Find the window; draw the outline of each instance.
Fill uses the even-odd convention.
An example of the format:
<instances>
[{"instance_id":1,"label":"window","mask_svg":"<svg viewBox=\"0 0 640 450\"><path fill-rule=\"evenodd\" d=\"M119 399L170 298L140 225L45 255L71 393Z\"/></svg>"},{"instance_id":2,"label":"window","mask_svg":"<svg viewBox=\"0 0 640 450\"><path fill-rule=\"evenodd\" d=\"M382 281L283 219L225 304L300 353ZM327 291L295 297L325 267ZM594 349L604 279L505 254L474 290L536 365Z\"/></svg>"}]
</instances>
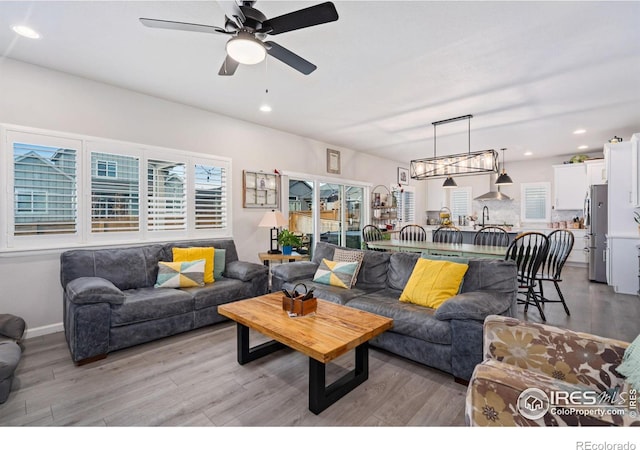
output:
<instances>
[{"instance_id":1,"label":"window","mask_svg":"<svg viewBox=\"0 0 640 450\"><path fill-rule=\"evenodd\" d=\"M149 231L176 230L186 230L186 176L184 163L159 160L148 160L147 164L148 184L147 196L148 200L148 207L147 211L148 227Z\"/></svg>"},{"instance_id":2,"label":"window","mask_svg":"<svg viewBox=\"0 0 640 450\"><path fill-rule=\"evenodd\" d=\"M538 183L521 183L521 216L523 222L550 222L550 183L546 182Z\"/></svg>"},{"instance_id":3,"label":"window","mask_svg":"<svg viewBox=\"0 0 640 450\"><path fill-rule=\"evenodd\" d=\"M140 230L139 201L139 157L95 152L91 152L91 229L93 233L135 231ZM120 167L119 174L116 167Z\"/></svg>"},{"instance_id":4,"label":"window","mask_svg":"<svg viewBox=\"0 0 640 450\"><path fill-rule=\"evenodd\" d=\"M416 223L415 208L415 188L410 186L403 186L401 189L395 186L392 186L392 191L397 203L397 218L400 222L407 223Z\"/></svg>"},{"instance_id":5,"label":"window","mask_svg":"<svg viewBox=\"0 0 640 450\"><path fill-rule=\"evenodd\" d=\"M96 176L100 177L104 177L117 178L117 164L115 161L111 161L97 160L96 163Z\"/></svg>"},{"instance_id":6,"label":"window","mask_svg":"<svg viewBox=\"0 0 640 450\"><path fill-rule=\"evenodd\" d=\"M194 165L195 189L195 225L196 229L218 229L227 227L227 172L225 168L201 164Z\"/></svg>"},{"instance_id":7,"label":"window","mask_svg":"<svg viewBox=\"0 0 640 450\"><path fill-rule=\"evenodd\" d=\"M48 146L28 141L21 136L16 135L12 143L13 159L13 229L11 234L15 236L71 234L77 232L77 197L76 190L77 168L76 162L77 154L76 149L52 145Z\"/></svg>"},{"instance_id":8,"label":"window","mask_svg":"<svg viewBox=\"0 0 640 450\"><path fill-rule=\"evenodd\" d=\"M459 216L466 217L471 215L472 187L459 187L458 188L450 189L450 199L451 219L455 224L455 221Z\"/></svg>"},{"instance_id":9,"label":"window","mask_svg":"<svg viewBox=\"0 0 640 450\"><path fill-rule=\"evenodd\" d=\"M0 125L0 133L7 138L0 141L0 155L7 170L0 171L0 188L6 192L0 199L0 209L8 212L0 222L0 251L30 249L64 248L95 243L135 243L153 240L223 237L231 236L230 183L231 163L229 159L102 139L78 137L58 132Z\"/></svg>"}]
</instances>

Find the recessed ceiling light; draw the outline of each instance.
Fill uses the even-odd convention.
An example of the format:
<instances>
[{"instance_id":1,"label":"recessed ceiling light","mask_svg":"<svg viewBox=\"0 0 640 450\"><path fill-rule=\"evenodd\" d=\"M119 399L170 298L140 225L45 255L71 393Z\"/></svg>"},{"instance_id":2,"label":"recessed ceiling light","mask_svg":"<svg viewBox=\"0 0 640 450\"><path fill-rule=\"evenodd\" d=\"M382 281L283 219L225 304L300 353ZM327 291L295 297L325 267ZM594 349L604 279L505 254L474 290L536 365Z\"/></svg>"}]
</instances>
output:
<instances>
[{"instance_id":1,"label":"recessed ceiling light","mask_svg":"<svg viewBox=\"0 0 640 450\"><path fill-rule=\"evenodd\" d=\"M584 129L578 129L574 131L573 134L582 134L586 133L586 130Z\"/></svg>"},{"instance_id":2,"label":"recessed ceiling light","mask_svg":"<svg viewBox=\"0 0 640 450\"><path fill-rule=\"evenodd\" d=\"M260 111L267 113L272 111L272 107L267 104L264 104L259 107Z\"/></svg>"},{"instance_id":3,"label":"recessed ceiling light","mask_svg":"<svg viewBox=\"0 0 640 450\"><path fill-rule=\"evenodd\" d=\"M588 145L582 145L578 147L579 150L583 150L588 149Z\"/></svg>"},{"instance_id":4,"label":"recessed ceiling light","mask_svg":"<svg viewBox=\"0 0 640 450\"><path fill-rule=\"evenodd\" d=\"M16 25L12 27L13 31L22 36L25 37L32 39L39 39L41 35L31 28L23 25Z\"/></svg>"},{"instance_id":5,"label":"recessed ceiling light","mask_svg":"<svg viewBox=\"0 0 640 450\"><path fill-rule=\"evenodd\" d=\"M523 154L526 156L531 156L533 153L534 152L528 151Z\"/></svg>"}]
</instances>

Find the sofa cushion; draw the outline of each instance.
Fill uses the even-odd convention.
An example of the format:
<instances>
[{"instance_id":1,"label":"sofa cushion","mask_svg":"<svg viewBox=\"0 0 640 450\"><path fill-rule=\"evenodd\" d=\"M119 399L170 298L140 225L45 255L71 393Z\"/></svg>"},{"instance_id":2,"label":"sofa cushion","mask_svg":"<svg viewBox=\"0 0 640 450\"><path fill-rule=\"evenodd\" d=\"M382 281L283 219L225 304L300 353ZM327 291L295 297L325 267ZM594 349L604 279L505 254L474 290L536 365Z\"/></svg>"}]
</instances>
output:
<instances>
[{"instance_id":1,"label":"sofa cushion","mask_svg":"<svg viewBox=\"0 0 640 450\"><path fill-rule=\"evenodd\" d=\"M178 262L168 262L160 261L157 279L155 286L157 288L171 288L201 286L204 285L204 280L206 268L206 259L198 259L198 260ZM213 276L213 270L211 267L211 276Z\"/></svg>"},{"instance_id":2,"label":"sofa cushion","mask_svg":"<svg viewBox=\"0 0 640 450\"><path fill-rule=\"evenodd\" d=\"M347 289L351 289L358 267L358 262L342 262L323 259L316 272L313 279L314 282L338 287Z\"/></svg>"},{"instance_id":3,"label":"sofa cushion","mask_svg":"<svg viewBox=\"0 0 640 450\"><path fill-rule=\"evenodd\" d=\"M172 262L186 262L204 259L205 261L204 276L204 283L212 283L215 281L214 276L214 247L189 247L185 248L177 247L172 248Z\"/></svg>"},{"instance_id":4,"label":"sofa cushion","mask_svg":"<svg viewBox=\"0 0 640 450\"><path fill-rule=\"evenodd\" d=\"M194 309L198 310L246 298L250 295L250 291L251 287L245 282L235 279L222 277L217 279L215 283L211 284L206 284L200 287L182 288L182 290L190 294L194 299Z\"/></svg>"},{"instance_id":5,"label":"sofa cushion","mask_svg":"<svg viewBox=\"0 0 640 450\"><path fill-rule=\"evenodd\" d=\"M465 276L464 282L461 293L483 290L494 290L504 292L512 292L517 291L517 269L515 261L509 260L469 258L469 267Z\"/></svg>"},{"instance_id":6,"label":"sofa cushion","mask_svg":"<svg viewBox=\"0 0 640 450\"><path fill-rule=\"evenodd\" d=\"M405 335L429 342L447 345L451 345L451 330L448 322L435 319L433 309L409 303L399 302L400 291L391 289L385 289L354 298L348 302L347 306L356 308L394 319L392 331L397 334Z\"/></svg>"},{"instance_id":7,"label":"sofa cushion","mask_svg":"<svg viewBox=\"0 0 640 450\"><path fill-rule=\"evenodd\" d=\"M0 381L4 380L13 376L15 370L19 362L22 353L19 345L12 341L7 341L3 342L0 342Z\"/></svg>"},{"instance_id":8,"label":"sofa cushion","mask_svg":"<svg viewBox=\"0 0 640 450\"><path fill-rule=\"evenodd\" d=\"M0 314L0 336L5 336L13 340L18 341L22 339L26 325L25 321L20 317L10 314Z\"/></svg>"},{"instance_id":9,"label":"sofa cushion","mask_svg":"<svg viewBox=\"0 0 640 450\"><path fill-rule=\"evenodd\" d=\"M96 250L79 249L66 251L61 254L61 279L62 285L65 289L69 281L81 277L100 277L110 281L121 290L123 290L153 286L156 281L158 268L158 260L171 260L163 257L163 246L153 244L139 247L109 248Z\"/></svg>"},{"instance_id":10,"label":"sofa cushion","mask_svg":"<svg viewBox=\"0 0 640 450\"><path fill-rule=\"evenodd\" d=\"M464 276L469 266L465 264L454 263L449 261L437 261L420 258L417 262L407 284L404 289L400 297L400 301L412 303L433 308L437 308L444 302L457 294Z\"/></svg>"},{"instance_id":11,"label":"sofa cushion","mask_svg":"<svg viewBox=\"0 0 640 450\"><path fill-rule=\"evenodd\" d=\"M292 290L298 283L302 282L307 288L307 290L314 289L314 297L343 305L355 298L366 294L372 291L361 289L357 286L351 289L347 289L314 282L309 280L298 280L284 283L282 287L288 290ZM298 287L299 293L303 290Z\"/></svg>"},{"instance_id":12,"label":"sofa cushion","mask_svg":"<svg viewBox=\"0 0 640 450\"><path fill-rule=\"evenodd\" d=\"M419 253L403 252L393 252L390 256L388 272L387 279L388 277L388 287L394 289L402 291L405 287L411 275L417 261L420 257Z\"/></svg>"},{"instance_id":13,"label":"sofa cushion","mask_svg":"<svg viewBox=\"0 0 640 450\"><path fill-rule=\"evenodd\" d=\"M123 291L125 298L123 305L111 305L111 326L119 326L165 318L193 311L194 300L191 294L179 289L157 289L152 287L148 288L132 289Z\"/></svg>"}]
</instances>

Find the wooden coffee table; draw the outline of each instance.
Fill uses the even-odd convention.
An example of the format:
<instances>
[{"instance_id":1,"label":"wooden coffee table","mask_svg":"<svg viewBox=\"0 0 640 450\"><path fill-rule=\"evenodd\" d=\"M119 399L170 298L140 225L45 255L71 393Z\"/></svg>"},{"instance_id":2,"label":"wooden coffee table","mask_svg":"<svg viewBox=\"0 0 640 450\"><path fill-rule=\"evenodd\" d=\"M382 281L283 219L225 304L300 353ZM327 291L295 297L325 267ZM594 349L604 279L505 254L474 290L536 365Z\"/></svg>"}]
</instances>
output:
<instances>
[{"instance_id":1,"label":"wooden coffee table","mask_svg":"<svg viewBox=\"0 0 640 450\"><path fill-rule=\"evenodd\" d=\"M368 379L368 340L391 328L393 323L391 319L353 308L318 299L317 311L314 315L292 318L282 309L282 293L274 293L218 306L218 313L237 322L237 362L242 365L287 346L309 356L309 409L317 415L359 385ZM326 384L326 363L355 348L355 368L328 386ZM274 340L250 348L249 340L249 327L273 339Z\"/></svg>"}]
</instances>

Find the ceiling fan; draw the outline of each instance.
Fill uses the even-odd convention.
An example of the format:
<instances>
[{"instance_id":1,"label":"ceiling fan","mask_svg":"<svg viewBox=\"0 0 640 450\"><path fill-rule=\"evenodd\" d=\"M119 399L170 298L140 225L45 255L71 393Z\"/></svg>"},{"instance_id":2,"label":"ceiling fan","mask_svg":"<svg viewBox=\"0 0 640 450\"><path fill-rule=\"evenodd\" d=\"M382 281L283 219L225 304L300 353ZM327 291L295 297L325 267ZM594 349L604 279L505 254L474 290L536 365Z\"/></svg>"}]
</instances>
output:
<instances>
[{"instance_id":1,"label":"ceiling fan","mask_svg":"<svg viewBox=\"0 0 640 450\"><path fill-rule=\"evenodd\" d=\"M235 1L228 1L218 0L225 13L225 23L224 28L215 26L163 20L146 18L140 18L141 23L147 27L220 34L232 36L227 42L226 47L227 55L219 71L219 75L230 76L234 74L239 64L256 64L264 60L267 54L275 58L306 75L311 73L318 67L287 49L272 41L264 41L267 37L338 20L338 14L333 3L327 2L299 10L269 19L261 12L253 7L256 1L243 1L239 4Z\"/></svg>"}]
</instances>

